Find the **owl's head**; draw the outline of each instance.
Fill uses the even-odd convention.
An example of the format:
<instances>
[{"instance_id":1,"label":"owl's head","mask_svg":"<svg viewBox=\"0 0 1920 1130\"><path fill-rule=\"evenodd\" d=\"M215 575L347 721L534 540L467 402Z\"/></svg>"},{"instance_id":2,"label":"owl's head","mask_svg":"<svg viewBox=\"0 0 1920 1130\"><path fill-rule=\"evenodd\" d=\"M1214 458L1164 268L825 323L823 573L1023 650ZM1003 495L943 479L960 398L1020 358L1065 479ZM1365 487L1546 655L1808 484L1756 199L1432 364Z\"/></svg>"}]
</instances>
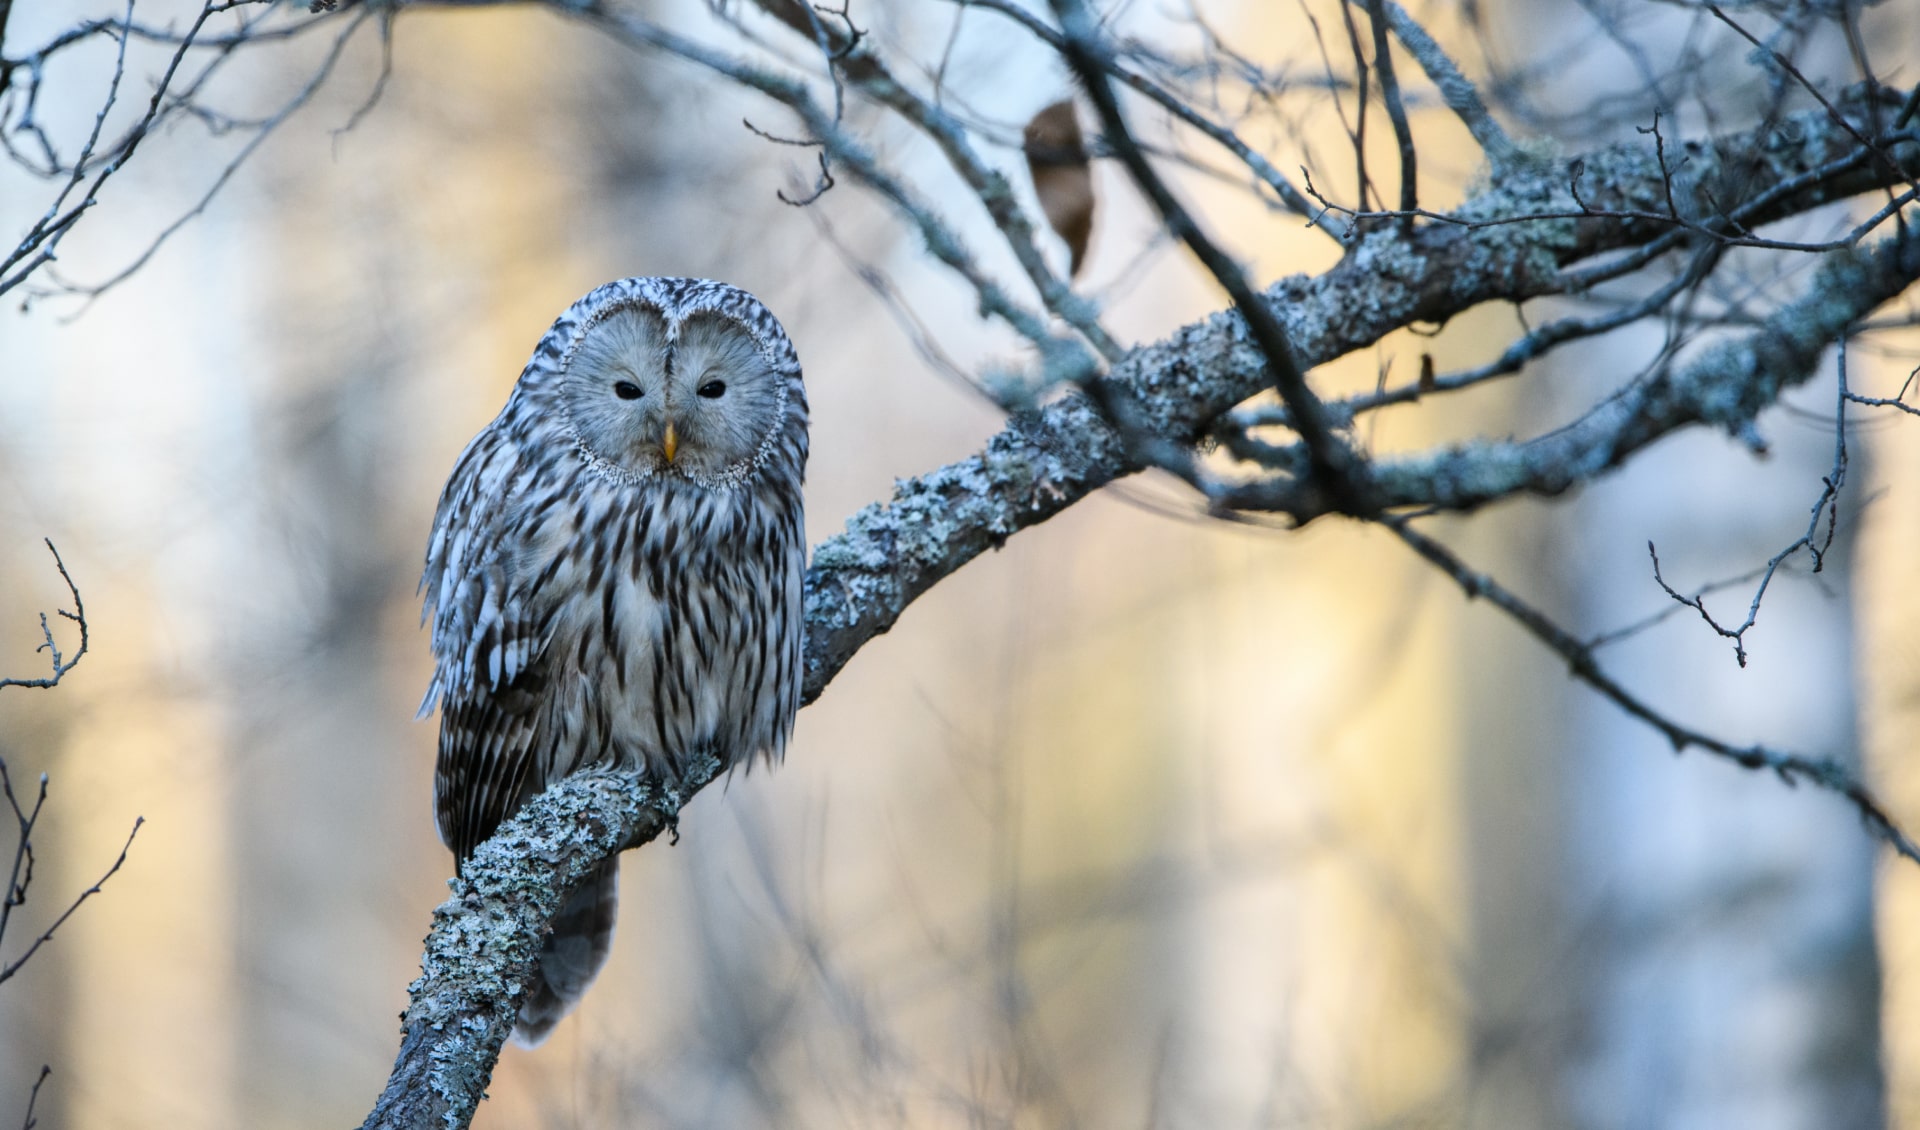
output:
<instances>
[{"instance_id":1,"label":"owl's head","mask_svg":"<svg viewBox=\"0 0 1920 1130\"><path fill-rule=\"evenodd\" d=\"M807 408L796 354L780 324L752 294L709 280L638 278L607 284L582 299L557 322L547 339L560 351L557 370L535 374L542 355L551 356L545 342L522 381L533 378L554 396L567 428L592 460L622 478L641 479L665 474L715 488L743 485L773 462L805 464Z\"/></svg>"}]
</instances>

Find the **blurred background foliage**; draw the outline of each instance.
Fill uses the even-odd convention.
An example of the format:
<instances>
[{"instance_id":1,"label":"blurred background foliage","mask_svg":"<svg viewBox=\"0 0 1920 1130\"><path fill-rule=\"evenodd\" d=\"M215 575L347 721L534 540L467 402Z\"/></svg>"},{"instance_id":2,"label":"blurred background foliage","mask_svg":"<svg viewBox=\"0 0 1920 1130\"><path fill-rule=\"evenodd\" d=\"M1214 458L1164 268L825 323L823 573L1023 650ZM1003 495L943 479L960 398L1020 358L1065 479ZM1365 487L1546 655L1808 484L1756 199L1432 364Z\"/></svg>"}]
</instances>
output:
<instances>
[{"instance_id":1,"label":"blurred background foliage","mask_svg":"<svg viewBox=\"0 0 1920 1130\"><path fill-rule=\"evenodd\" d=\"M681 842L628 855L616 957L577 1015L541 1050L508 1049L476 1126L1845 1127L1919 1123L1918 874L1877 858L1842 804L1693 756L1679 759L1378 531L1326 520L1294 534L1206 521L1180 486L1150 477L1121 483L936 587L804 712L786 766L707 791L687 811ZM463 442L497 411L533 344L560 309L601 281L634 273L716 276L760 294L799 344L816 413L807 525L816 542L900 478L968 454L1000 425L998 409L934 370L852 266L881 269L965 371L1021 355L871 197L844 184L799 210L774 196L812 183L811 157L753 136L785 124L767 103L534 10L419 12L393 24L391 80L350 130L382 67L377 36L352 43L336 77L149 266L87 306L48 300L0 314L0 654L6 674L36 673L34 615L65 596L39 538L57 542L87 599L94 650L57 691L0 693L0 753L21 779L52 774L33 911L93 880L139 813L149 820L125 869L0 996L0 1119L50 1062L41 1127L315 1127L357 1123L386 1074L422 935L452 867L428 814L434 726L412 720L430 665L414 587L436 493ZM1920 825L1920 779L1907 767L1920 725L1920 428L1862 421L1834 564L1771 593L1745 670L1698 620L1679 615L1611 652L1633 685L1715 733L1864 755L1898 815ZM1775 452L1764 462L1717 434L1685 434L1570 501L1510 503L1451 530L1470 555L1589 633L1663 610L1643 546L1693 583L1748 570L1798 535L1831 456L1831 376L1762 420ZM1019 170L1019 124L1070 90L1060 64L1010 25L918 3L855 9L874 34L943 71L969 116L1008 124L994 162ZM1164 239L1118 169L1096 162L1097 226L1082 281L1128 341L1152 341L1225 301ZM221 142L177 129L65 246L64 270L104 275L198 196ZM1564 0L1498 0L1474 12L1509 58L1560 59L1558 134L1584 145L1609 128L1571 113L1629 78ZM1330 266L1336 246L1231 186L1187 172L1179 185L1260 280ZM1531 379L1381 417L1366 440L1383 450L1567 416L1576 402ZM1488 310L1315 372L1324 389L1360 390L1427 350L1447 367L1488 359L1513 336L1511 313ZM1317 67L1306 6L1208 3L1212 30L1273 70ZM1337 185L1348 140L1322 99L1249 121L1249 136ZM1476 155L1444 110L1418 105L1427 206L1459 199ZM1577 348L1542 368L1590 398L1654 347L1630 332ZM957 217L973 213L923 142L876 119L877 145ZM229 89L295 90L324 45L237 65ZM1920 57L1913 7L1901 1L1864 13L1889 59ZM18 4L8 38L42 40L75 17L68 4ZM1852 363L1898 380L1920 340L1887 337ZM1194 15L1141 8L1128 18L1180 47ZM17 172L2 170L0 212L37 207ZM658 4L666 23L711 28L699 6ZM1420 12L1443 38L1465 38L1458 10Z\"/></svg>"}]
</instances>

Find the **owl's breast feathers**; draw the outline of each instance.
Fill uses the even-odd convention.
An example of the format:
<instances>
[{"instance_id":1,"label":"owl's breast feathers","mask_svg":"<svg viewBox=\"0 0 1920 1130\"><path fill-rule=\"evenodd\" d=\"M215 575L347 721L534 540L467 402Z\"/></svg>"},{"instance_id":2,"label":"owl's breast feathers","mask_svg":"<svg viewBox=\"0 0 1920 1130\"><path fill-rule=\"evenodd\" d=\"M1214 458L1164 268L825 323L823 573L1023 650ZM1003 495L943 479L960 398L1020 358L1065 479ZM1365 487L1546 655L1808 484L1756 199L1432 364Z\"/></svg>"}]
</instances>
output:
<instances>
[{"instance_id":1,"label":"owl's breast feathers","mask_svg":"<svg viewBox=\"0 0 1920 1130\"><path fill-rule=\"evenodd\" d=\"M696 760L711 755L724 766L780 754L799 702L803 550L797 484L761 484L773 489L715 491L666 476L639 484L612 483L573 459L535 461L511 438L490 429L468 446L442 498L423 583L433 615L436 674L422 711L438 696L444 706L435 801L443 838L462 857L523 801L555 778L588 766L614 764L680 779Z\"/></svg>"}]
</instances>

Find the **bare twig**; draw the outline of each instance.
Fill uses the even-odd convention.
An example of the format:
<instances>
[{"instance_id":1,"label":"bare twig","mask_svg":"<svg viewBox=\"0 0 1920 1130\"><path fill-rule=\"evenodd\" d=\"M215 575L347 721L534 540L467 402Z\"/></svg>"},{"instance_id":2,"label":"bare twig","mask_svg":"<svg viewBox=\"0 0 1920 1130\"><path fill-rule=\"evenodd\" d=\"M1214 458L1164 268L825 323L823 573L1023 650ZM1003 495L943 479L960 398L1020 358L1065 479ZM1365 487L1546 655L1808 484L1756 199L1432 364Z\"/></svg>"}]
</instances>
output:
<instances>
[{"instance_id":1,"label":"bare twig","mask_svg":"<svg viewBox=\"0 0 1920 1130\"><path fill-rule=\"evenodd\" d=\"M144 821L144 817L136 817L126 841L114 862L93 884L81 892L73 901L29 946L17 959L0 968L0 983L7 981L25 965L43 945L51 940L55 932L91 897L100 893L107 880L117 873L125 862L133 840ZM43 774L41 800L45 795L45 779ZM38 804L33 813L38 814Z\"/></svg>"},{"instance_id":2,"label":"bare twig","mask_svg":"<svg viewBox=\"0 0 1920 1130\"><path fill-rule=\"evenodd\" d=\"M1381 87L1383 99L1393 126L1400 155L1401 177L1400 209L1403 231L1411 231L1411 214L1418 209L1417 174L1417 156L1401 92L1394 71L1387 31L1388 26L1381 0L1366 0L1373 36L1374 65Z\"/></svg>"},{"instance_id":3,"label":"bare twig","mask_svg":"<svg viewBox=\"0 0 1920 1130\"><path fill-rule=\"evenodd\" d=\"M1843 331L1838 340L1837 377L1837 400L1834 423L1835 447L1832 468L1822 480L1822 488L1812 508L1808 526L1801 536L1770 558L1760 572L1760 581L1753 594L1744 620L1736 628L1725 627L1709 612L1704 603L1705 589L1685 597L1665 581L1653 541L1647 542L1655 582L1669 598L1681 606L1693 609L1715 633L1733 642L1738 666L1747 666L1746 633L1754 627L1765 596L1780 566L1804 550L1810 559L1812 574L1821 572L1837 531L1839 493L1845 484L1848 465L1846 407L1851 400L1846 377L1846 335Z\"/></svg>"},{"instance_id":4,"label":"bare twig","mask_svg":"<svg viewBox=\"0 0 1920 1130\"><path fill-rule=\"evenodd\" d=\"M1679 606L1669 601L1658 611L1618 628L1602 632L1583 641L1583 645L1591 652L1619 643L1645 632L1665 622L1685 608L1692 608L1692 602L1707 595L1748 584L1762 576L1766 570L1765 565L1745 573L1706 584L1695 590Z\"/></svg>"},{"instance_id":5,"label":"bare twig","mask_svg":"<svg viewBox=\"0 0 1920 1130\"><path fill-rule=\"evenodd\" d=\"M222 168L198 200L155 235L140 253L115 273L96 283L84 284L63 281L60 289L91 301L124 282L148 263L174 235L202 214L242 166L287 119L310 102L332 73L349 42L364 23L375 16L376 9L364 8L349 19L346 27L335 37L322 61L308 81L270 116L257 124L253 134L241 148Z\"/></svg>"},{"instance_id":6,"label":"bare twig","mask_svg":"<svg viewBox=\"0 0 1920 1130\"><path fill-rule=\"evenodd\" d=\"M88 625L85 617L84 606L77 588L57 550L50 539L43 539L54 559L61 577L67 586L74 605L73 610L57 609L55 615L76 623L80 637L78 647L71 656L64 656L52 632L46 614L41 612L39 619L44 641L36 650L50 653L51 675L33 679L13 678L0 678L0 687L21 687L42 689L54 687L85 655L89 644Z\"/></svg>"},{"instance_id":7,"label":"bare twig","mask_svg":"<svg viewBox=\"0 0 1920 1130\"><path fill-rule=\"evenodd\" d=\"M44 772L39 778L36 798L31 808L23 808L13 789L10 774L4 760L0 758L0 787L16 821L16 849L9 873L4 899L0 901L0 942L4 939L13 908L24 904L31 884L34 860L32 834L47 797L48 779Z\"/></svg>"},{"instance_id":8,"label":"bare twig","mask_svg":"<svg viewBox=\"0 0 1920 1130\"><path fill-rule=\"evenodd\" d=\"M26 67L32 76L24 112L10 128L36 137L45 157L44 175L66 178L49 206L0 262L0 294L14 288L57 259L60 243L97 201L104 185L131 160L142 143L170 113L189 113L193 96L234 49L253 40L251 23L238 34L203 41L197 38L209 19L220 13L273 0L206 0L187 32L176 35L135 24L132 0L120 21L87 21L8 67ZM85 143L70 163L62 161L32 116L43 67L51 55L100 33L115 37L118 52L106 95ZM126 48L135 36L176 46L155 84L144 113L111 146L100 143L106 119L117 101L126 69ZM214 60L181 91L174 83L189 53L200 46L215 50ZM81 197L69 205L77 191Z\"/></svg>"},{"instance_id":9,"label":"bare twig","mask_svg":"<svg viewBox=\"0 0 1920 1130\"><path fill-rule=\"evenodd\" d=\"M1906 397L1920 376L1920 368L1910 373L1892 398L1883 398L1863 396L1849 391L1843 394L1848 402L1870 407L1891 407L1908 414L1920 416L1920 405L1908 403Z\"/></svg>"},{"instance_id":10,"label":"bare twig","mask_svg":"<svg viewBox=\"0 0 1920 1130\"><path fill-rule=\"evenodd\" d=\"M788 206L804 208L814 203L835 186L824 145L817 141L779 137L754 125L750 120L743 118L742 123L748 131L763 139L778 145L815 149L819 170L814 186L803 196L797 198L788 196L783 188L776 190L776 198Z\"/></svg>"},{"instance_id":11,"label":"bare twig","mask_svg":"<svg viewBox=\"0 0 1920 1130\"><path fill-rule=\"evenodd\" d=\"M1891 818L1868 788L1839 760L1777 750L1764 745L1737 746L1673 720L1625 688L1596 662L1589 647L1487 574L1474 571L1447 547L1416 529L1407 518L1387 518L1380 523L1454 581L1469 598L1484 598L1566 662L1572 674L1634 717L1648 724L1670 742L1677 754L1696 747L1748 769L1770 771L1790 787L1805 782L1845 798L1855 807L1869 833L1904 858L1920 863L1920 849Z\"/></svg>"},{"instance_id":12,"label":"bare twig","mask_svg":"<svg viewBox=\"0 0 1920 1130\"><path fill-rule=\"evenodd\" d=\"M52 1072L51 1066L43 1065L30 1091L22 1126L22 1130L33 1130L38 1125L35 1115L38 1097L43 1085ZM4 12L4 0L0 0L0 12Z\"/></svg>"},{"instance_id":13,"label":"bare twig","mask_svg":"<svg viewBox=\"0 0 1920 1130\"><path fill-rule=\"evenodd\" d=\"M1292 183L1261 154L1247 145L1233 132L1197 112L1189 102L1131 68L1115 62L1109 73L1183 122L1230 152L1254 173L1259 183L1274 193L1283 207L1302 217L1312 217L1317 211ZM1009 18L1058 51L1064 45L1058 33L1026 10L1004 0L952 0L963 7L984 8Z\"/></svg>"}]
</instances>

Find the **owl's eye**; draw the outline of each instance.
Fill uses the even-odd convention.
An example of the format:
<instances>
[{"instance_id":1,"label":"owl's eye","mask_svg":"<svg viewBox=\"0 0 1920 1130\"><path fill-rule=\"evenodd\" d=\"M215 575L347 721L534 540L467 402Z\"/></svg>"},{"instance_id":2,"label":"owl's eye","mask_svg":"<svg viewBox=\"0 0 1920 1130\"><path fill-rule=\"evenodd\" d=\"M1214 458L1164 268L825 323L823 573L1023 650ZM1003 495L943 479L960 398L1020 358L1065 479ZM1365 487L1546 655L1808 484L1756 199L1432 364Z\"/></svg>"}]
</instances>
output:
<instances>
[{"instance_id":1,"label":"owl's eye","mask_svg":"<svg viewBox=\"0 0 1920 1130\"><path fill-rule=\"evenodd\" d=\"M639 399L642 395L642 390L636 385L631 382L622 380L613 384L613 390L618 397L624 400Z\"/></svg>"},{"instance_id":2,"label":"owl's eye","mask_svg":"<svg viewBox=\"0 0 1920 1130\"><path fill-rule=\"evenodd\" d=\"M713 399L720 398L726 391L726 384L718 379L708 381L697 389L697 394L704 398Z\"/></svg>"}]
</instances>

